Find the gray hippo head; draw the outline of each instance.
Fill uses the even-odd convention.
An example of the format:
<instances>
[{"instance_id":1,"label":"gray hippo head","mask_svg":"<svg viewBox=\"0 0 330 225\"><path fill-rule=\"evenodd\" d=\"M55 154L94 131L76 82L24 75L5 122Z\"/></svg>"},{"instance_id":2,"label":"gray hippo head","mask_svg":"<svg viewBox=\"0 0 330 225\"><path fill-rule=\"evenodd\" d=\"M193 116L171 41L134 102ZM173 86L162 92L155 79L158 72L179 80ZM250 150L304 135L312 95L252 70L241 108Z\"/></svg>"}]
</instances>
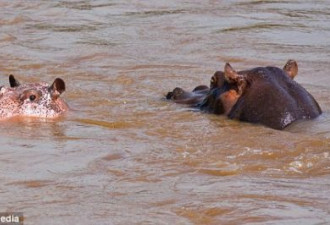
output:
<instances>
[{"instance_id":1,"label":"gray hippo head","mask_svg":"<svg viewBox=\"0 0 330 225\"><path fill-rule=\"evenodd\" d=\"M180 88L176 88L167 94L166 98L181 104L186 104L197 107L204 111L217 114L222 114L227 116L231 119L235 119L247 122L262 124L275 129L283 129L295 121L305 119L313 119L320 115L322 111L320 107L312 95L294 80L298 72L298 63L294 60L289 60L282 69L277 67L258 67L242 71L235 71L228 62L222 71L217 71L211 79L210 86L203 89L203 91L195 90L188 92Z\"/></svg>"},{"instance_id":2,"label":"gray hippo head","mask_svg":"<svg viewBox=\"0 0 330 225\"><path fill-rule=\"evenodd\" d=\"M59 97L65 90L65 84L63 80L57 77L51 85L43 82L37 83L33 83L21 84L17 81L13 75L10 75L9 78L10 87L0 86L0 119L2 119L17 116L52 118L57 117L67 111L68 111L68 107L66 103Z\"/></svg>"}]
</instances>

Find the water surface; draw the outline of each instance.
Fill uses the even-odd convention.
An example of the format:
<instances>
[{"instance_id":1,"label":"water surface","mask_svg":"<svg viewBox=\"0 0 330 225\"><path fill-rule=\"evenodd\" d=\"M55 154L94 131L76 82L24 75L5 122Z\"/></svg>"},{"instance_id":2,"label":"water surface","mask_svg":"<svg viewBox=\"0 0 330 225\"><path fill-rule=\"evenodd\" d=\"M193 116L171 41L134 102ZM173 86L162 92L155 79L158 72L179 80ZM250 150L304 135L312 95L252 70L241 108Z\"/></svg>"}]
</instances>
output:
<instances>
[{"instance_id":1,"label":"water surface","mask_svg":"<svg viewBox=\"0 0 330 225\"><path fill-rule=\"evenodd\" d=\"M0 141L0 211L16 211L25 213L25 224L330 224L330 118L329 114L330 92L330 8L327 1L176 1L104 1L16 1L2 0L0 4L0 84L8 84L8 75L13 74L23 82L44 80L50 83L58 76L66 80L67 90L63 96L74 110L64 117L56 120L11 120L1 122ZM229 120L224 117L192 111L164 100L164 94L177 86L190 89L200 84L208 84L211 76L228 61L238 70L270 65L282 67L288 59L296 59L299 65L299 73L296 78L319 102L324 112L318 119L292 125L283 132L263 127Z\"/></svg>"}]
</instances>

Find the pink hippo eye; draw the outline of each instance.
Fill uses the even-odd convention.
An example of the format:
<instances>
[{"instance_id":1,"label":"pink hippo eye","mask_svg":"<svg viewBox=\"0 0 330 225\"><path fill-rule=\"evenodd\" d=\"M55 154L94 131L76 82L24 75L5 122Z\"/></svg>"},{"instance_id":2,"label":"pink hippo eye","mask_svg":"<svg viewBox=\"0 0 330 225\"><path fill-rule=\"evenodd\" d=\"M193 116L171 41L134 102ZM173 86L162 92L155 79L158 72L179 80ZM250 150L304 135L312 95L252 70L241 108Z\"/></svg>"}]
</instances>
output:
<instances>
[{"instance_id":1,"label":"pink hippo eye","mask_svg":"<svg viewBox=\"0 0 330 225\"><path fill-rule=\"evenodd\" d=\"M30 95L29 97L30 101L34 101L36 98L36 96L34 95Z\"/></svg>"},{"instance_id":2,"label":"pink hippo eye","mask_svg":"<svg viewBox=\"0 0 330 225\"><path fill-rule=\"evenodd\" d=\"M30 90L32 89L28 90L23 91L23 92L19 97L20 100L23 104L25 101L25 100L31 103L34 102L38 101L42 95L42 92L38 90Z\"/></svg>"}]
</instances>

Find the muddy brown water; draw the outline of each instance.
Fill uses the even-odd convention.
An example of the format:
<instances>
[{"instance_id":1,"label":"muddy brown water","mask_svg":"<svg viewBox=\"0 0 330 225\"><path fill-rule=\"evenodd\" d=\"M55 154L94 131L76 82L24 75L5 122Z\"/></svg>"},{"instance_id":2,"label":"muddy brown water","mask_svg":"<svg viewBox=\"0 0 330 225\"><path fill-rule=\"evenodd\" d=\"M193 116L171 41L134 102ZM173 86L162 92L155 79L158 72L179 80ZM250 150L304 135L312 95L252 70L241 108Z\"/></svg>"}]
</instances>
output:
<instances>
[{"instance_id":1,"label":"muddy brown water","mask_svg":"<svg viewBox=\"0 0 330 225\"><path fill-rule=\"evenodd\" d=\"M179 1L175 0L161 1L87 1L19 1L1 0L0 5L0 84L8 84L8 74L15 74L22 82L41 81L52 82L57 76L66 80L67 90L63 96L74 110L64 117L56 120L15 119L0 122L0 211L24 212L25 224L330 224L330 74L330 9L328 1ZM215 70L221 70L228 60L237 70L270 65L282 67L287 60L293 58L299 62L299 73L296 78L318 101L325 113L316 120L294 124L284 131L277 131L261 126L231 121L223 117L196 112L163 100L165 93L177 86L190 89L200 84L208 84Z\"/></svg>"}]
</instances>

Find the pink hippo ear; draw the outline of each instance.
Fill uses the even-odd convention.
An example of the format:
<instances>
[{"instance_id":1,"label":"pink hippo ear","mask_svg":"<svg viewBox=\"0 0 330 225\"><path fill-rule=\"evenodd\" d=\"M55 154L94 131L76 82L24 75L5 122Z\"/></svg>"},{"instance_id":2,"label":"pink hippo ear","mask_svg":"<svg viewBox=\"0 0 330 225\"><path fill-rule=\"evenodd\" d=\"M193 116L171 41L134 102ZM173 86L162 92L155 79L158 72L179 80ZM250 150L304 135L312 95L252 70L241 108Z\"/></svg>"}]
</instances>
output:
<instances>
[{"instance_id":1,"label":"pink hippo ear","mask_svg":"<svg viewBox=\"0 0 330 225\"><path fill-rule=\"evenodd\" d=\"M17 87L21 84L17 81L19 80L15 80L17 79L11 74L9 77L9 78L10 87L14 88L12 87Z\"/></svg>"},{"instance_id":2,"label":"pink hippo ear","mask_svg":"<svg viewBox=\"0 0 330 225\"><path fill-rule=\"evenodd\" d=\"M297 75L298 71L298 65L296 61L294 60L288 60L284 67L283 68L283 69L291 79L295 79L293 78Z\"/></svg>"},{"instance_id":3,"label":"pink hippo ear","mask_svg":"<svg viewBox=\"0 0 330 225\"><path fill-rule=\"evenodd\" d=\"M226 63L226 64L224 68L224 76L226 81L231 84L235 84L237 87L238 96L239 94L240 96L243 92L246 86L246 81L245 77L237 73L232 67L229 63Z\"/></svg>"},{"instance_id":4,"label":"pink hippo ear","mask_svg":"<svg viewBox=\"0 0 330 225\"><path fill-rule=\"evenodd\" d=\"M54 100L58 98L65 90L65 82L60 78L56 78L53 83L49 88L49 91L51 95L52 99L54 99Z\"/></svg>"}]
</instances>

